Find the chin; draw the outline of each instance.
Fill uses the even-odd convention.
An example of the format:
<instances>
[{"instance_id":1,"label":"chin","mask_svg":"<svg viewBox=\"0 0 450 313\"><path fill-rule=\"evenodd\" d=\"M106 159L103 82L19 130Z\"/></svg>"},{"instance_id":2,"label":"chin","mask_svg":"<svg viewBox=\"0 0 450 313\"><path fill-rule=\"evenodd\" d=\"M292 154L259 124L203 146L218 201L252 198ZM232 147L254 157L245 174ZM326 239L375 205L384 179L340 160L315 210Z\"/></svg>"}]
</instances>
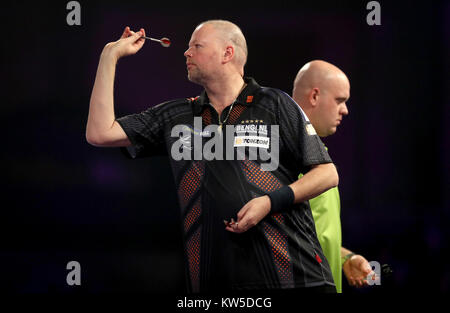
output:
<instances>
[{"instance_id":1,"label":"chin","mask_svg":"<svg viewBox=\"0 0 450 313\"><path fill-rule=\"evenodd\" d=\"M189 81L195 83L199 83L197 78L193 75L190 75L188 72L188 77L187 75Z\"/></svg>"},{"instance_id":2,"label":"chin","mask_svg":"<svg viewBox=\"0 0 450 313\"><path fill-rule=\"evenodd\" d=\"M329 136L332 135L336 133L337 129L338 128L334 127L332 128L327 132L326 136L323 137Z\"/></svg>"},{"instance_id":3,"label":"chin","mask_svg":"<svg viewBox=\"0 0 450 313\"><path fill-rule=\"evenodd\" d=\"M205 86L207 82L207 80L204 76L200 75L189 75L188 73L188 77L189 81L190 81L196 84L203 86Z\"/></svg>"}]
</instances>

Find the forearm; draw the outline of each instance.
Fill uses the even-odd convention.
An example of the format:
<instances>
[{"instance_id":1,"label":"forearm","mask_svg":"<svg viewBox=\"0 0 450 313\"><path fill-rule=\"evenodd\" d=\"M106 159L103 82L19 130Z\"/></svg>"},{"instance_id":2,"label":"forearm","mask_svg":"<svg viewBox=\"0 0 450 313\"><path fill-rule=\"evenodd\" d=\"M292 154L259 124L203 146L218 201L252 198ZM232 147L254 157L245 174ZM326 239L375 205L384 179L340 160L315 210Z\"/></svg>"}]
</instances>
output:
<instances>
[{"instance_id":1,"label":"forearm","mask_svg":"<svg viewBox=\"0 0 450 313\"><path fill-rule=\"evenodd\" d=\"M289 185L293 191L294 195L294 203L302 202L313 198L319 195L329 189L337 186L338 182L338 175L335 167L333 163L329 163L327 164L322 164L318 165L313 168L299 179L293 183Z\"/></svg>"},{"instance_id":2,"label":"forearm","mask_svg":"<svg viewBox=\"0 0 450 313\"><path fill-rule=\"evenodd\" d=\"M117 59L109 50L106 46L101 55L91 96L90 102L89 113L86 131L86 137L88 141L94 143L99 142L102 135L103 134L110 130L115 120L114 107L114 98L113 94L114 90L114 82Z\"/></svg>"},{"instance_id":3,"label":"forearm","mask_svg":"<svg viewBox=\"0 0 450 313\"><path fill-rule=\"evenodd\" d=\"M238 225L226 224L226 229L233 232L242 232L255 225L269 213L278 213L290 205L308 200L337 185L338 183L338 175L334 164L331 163L327 164L322 164L314 166L308 173L290 185L283 187L265 195L251 200L238 212Z\"/></svg>"}]
</instances>

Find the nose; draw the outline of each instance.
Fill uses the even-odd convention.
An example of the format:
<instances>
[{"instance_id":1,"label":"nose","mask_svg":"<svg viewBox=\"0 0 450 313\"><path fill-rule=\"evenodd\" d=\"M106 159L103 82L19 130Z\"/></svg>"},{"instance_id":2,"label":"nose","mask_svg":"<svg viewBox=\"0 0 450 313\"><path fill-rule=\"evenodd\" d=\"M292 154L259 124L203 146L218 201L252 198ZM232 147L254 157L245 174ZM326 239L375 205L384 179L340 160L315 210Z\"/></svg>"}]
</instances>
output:
<instances>
[{"instance_id":1,"label":"nose","mask_svg":"<svg viewBox=\"0 0 450 313\"><path fill-rule=\"evenodd\" d=\"M190 46L184 53L184 56L186 57L190 56L188 57L192 57L192 54Z\"/></svg>"},{"instance_id":2,"label":"nose","mask_svg":"<svg viewBox=\"0 0 450 313\"><path fill-rule=\"evenodd\" d=\"M342 104L342 106L340 112L343 116L344 114L344 116L349 114L349 112L345 102Z\"/></svg>"}]
</instances>

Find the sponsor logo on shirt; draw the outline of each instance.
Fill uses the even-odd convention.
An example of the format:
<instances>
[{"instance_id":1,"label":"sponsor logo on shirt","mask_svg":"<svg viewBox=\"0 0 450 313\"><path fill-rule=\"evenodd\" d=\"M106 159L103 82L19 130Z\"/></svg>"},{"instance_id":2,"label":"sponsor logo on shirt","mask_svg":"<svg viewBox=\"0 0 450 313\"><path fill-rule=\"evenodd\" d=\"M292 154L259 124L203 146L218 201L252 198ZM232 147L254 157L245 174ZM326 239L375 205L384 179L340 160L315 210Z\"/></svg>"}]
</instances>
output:
<instances>
[{"instance_id":1,"label":"sponsor logo on shirt","mask_svg":"<svg viewBox=\"0 0 450 313\"><path fill-rule=\"evenodd\" d=\"M234 143L234 147L246 147L244 146L251 147L258 147L268 149L270 145L270 140L268 137L248 136L238 136L240 137L235 137Z\"/></svg>"},{"instance_id":2,"label":"sponsor logo on shirt","mask_svg":"<svg viewBox=\"0 0 450 313\"><path fill-rule=\"evenodd\" d=\"M312 124L311 123L307 123L305 126L307 134L310 135L316 135L316 132Z\"/></svg>"},{"instance_id":3,"label":"sponsor logo on shirt","mask_svg":"<svg viewBox=\"0 0 450 313\"><path fill-rule=\"evenodd\" d=\"M171 151L171 155L174 160L242 160L246 159L253 160L257 160L261 165L261 170L266 171L272 171L278 169L279 159L279 125L265 125L263 120L246 120L237 125L225 125L224 130L218 125L209 125L202 129L202 117L194 117L194 126L188 125L177 125L171 129L171 136L179 139L172 144Z\"/></svg>"},{"instance_id":4,"label":"sponsor logo on shirt","mask_svg":"<svg viewBox=\"0 0 450 313\"><path fill-rule=\"evenodd\" d=\"M236 125L236 132L237 134L246 133L257 133L263 135L267 135L267 125L255 124L245 124L241 125Z\"/></svg>"}]
</instances>

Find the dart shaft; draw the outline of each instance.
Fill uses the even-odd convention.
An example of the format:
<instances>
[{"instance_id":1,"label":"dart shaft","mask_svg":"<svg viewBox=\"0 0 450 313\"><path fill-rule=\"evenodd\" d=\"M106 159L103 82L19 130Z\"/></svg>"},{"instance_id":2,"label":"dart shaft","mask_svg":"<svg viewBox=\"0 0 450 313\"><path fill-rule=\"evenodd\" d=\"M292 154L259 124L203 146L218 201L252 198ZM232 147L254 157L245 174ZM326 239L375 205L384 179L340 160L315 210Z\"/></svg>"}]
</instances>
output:
<instances>
[{"instance_id":1,"label":"dart shaft","mask_svg":"<svg viewBox=\"0 0 450 313\"><path fill-rule=\"evenodd\" d=\"M154 41L161 42L161 40L149 37L144 36L140 37L142 38Z\"/></svg>"}]
</instances>

